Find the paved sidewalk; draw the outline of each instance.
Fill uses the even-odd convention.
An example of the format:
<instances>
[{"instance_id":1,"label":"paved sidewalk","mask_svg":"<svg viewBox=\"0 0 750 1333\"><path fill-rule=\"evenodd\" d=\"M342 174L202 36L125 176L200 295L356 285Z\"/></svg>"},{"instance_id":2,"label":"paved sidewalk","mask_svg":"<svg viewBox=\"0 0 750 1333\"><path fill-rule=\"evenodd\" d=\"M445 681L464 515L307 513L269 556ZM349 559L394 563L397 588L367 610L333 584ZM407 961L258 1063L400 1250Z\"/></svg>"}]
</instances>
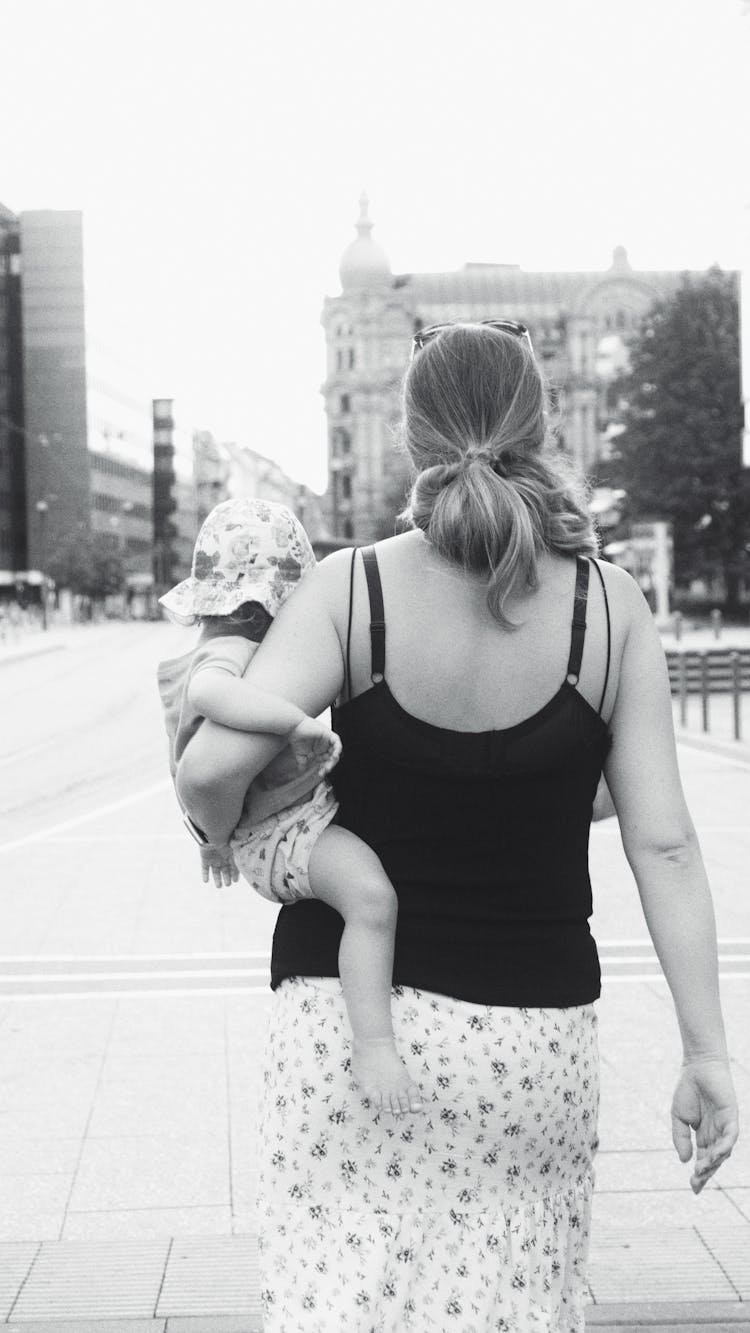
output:
<instances>
[{"instance_id":1,"label":"paved sidewalk","mask_svg":"<svg viewBox=\"0 0 750 1333\"><path fill-rule=\"evenodd\" d=\"M200 883L193 848L180 828L171 791L147 789L143 800L42 837L32 836L0 858L0 1276L0 1328L108 1333L259 1333L256 1244L254 1115L260 1084L260 1056L269 1001L265 978L274 910L238 886L219 894ZM671 1143L668 1110L680 1050L671 1003L651 950L614 819L592 830L591 859L604 978L599 1014L602 1060L602 1104L590 1276L592 1328L750 1329L750 1147L745 1139L700 1197L693 1196ZM726 1018L741 1104L750 1101L750 905L745 880L750 853L750 764L691 746L680 749L688 800L699 830L717 906Z\"/></svg>"}]
</instances>

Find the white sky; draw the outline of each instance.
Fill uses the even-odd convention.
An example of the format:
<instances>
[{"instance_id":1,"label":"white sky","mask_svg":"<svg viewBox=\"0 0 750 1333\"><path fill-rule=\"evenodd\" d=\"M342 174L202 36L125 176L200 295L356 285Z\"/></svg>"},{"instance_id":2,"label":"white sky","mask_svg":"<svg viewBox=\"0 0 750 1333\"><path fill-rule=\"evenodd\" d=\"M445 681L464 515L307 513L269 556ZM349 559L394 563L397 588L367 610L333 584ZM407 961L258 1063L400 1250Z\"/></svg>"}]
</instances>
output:
<instances>
[{"instance_id":1,"label":"white sky","mask_svg":"<svg viewBox=\"0 0 750 1333\"><path fill-rule=\"evenodd\" d=\"M376 235L397 271L456 269L471 259L517 262L527 269L607 268L614 244L624 243L635 268L740 267L744 202L748 191L748 70L742 68L750 17L742 18L740 0L266 0L3 0L0 94L0 200L12 209L81 208L84 212L87 279L92 310L107 309L148 369L147 393L175 397L194 424L253 446L320 490L325 484L322 299L338 292L338 259L351 238L361 189L370 193Z\"/></svg>"}]
</instances>

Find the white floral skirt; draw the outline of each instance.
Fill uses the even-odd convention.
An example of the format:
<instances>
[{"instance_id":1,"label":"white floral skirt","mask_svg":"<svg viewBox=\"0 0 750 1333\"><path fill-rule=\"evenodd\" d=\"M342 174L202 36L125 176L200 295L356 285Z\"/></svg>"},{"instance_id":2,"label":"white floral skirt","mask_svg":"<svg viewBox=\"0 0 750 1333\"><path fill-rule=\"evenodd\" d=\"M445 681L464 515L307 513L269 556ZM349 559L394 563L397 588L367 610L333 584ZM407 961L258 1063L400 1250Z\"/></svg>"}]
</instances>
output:
<instances>
[{"instance_id":1,"label":"white floral skirt","mask_svg":"<svg viewBox=\"0 0 750 1333\"><path fill-rule=\"evenodd\" d=\"M592 1004L564 1009L488 1007L406 987L393 988L392 1008L397 1043L427 1102L426 1113L394 1121L369 1109L349 1074L350 1031L338 978L296 978L282 982L272 1003L260 1113L260 1261L265 1333L580 1333L584 1328L584 1305L599 1091L596 1011Z\"/></svg>"}]
</instances>

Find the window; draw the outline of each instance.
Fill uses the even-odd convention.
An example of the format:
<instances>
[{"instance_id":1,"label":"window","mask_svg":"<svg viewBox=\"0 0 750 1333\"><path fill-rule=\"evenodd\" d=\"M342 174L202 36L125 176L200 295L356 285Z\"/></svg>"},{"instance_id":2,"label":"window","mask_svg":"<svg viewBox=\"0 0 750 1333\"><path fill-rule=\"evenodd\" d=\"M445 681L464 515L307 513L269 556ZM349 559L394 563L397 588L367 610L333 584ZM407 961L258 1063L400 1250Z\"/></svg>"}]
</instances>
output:
<instances>
[{"instance_id":1,"label":"window","mask_svg":"<svg viewBox=\"0 0 750 1333\"><path fill-rule=\"evenodd\" d=\"M340 412L347 415L350 411L350 394L342 394L340 397Z\"/></svg>"},{"instance_id":2,"label":"window","mask_svg":"<svg viewBox=\"0 0 750 1333\"><path fill-rule=\"evenodd\" d=\"M336 369L341 371L343 363L343 354L341 349L339 348L336 353Z\"/></svg>"},{"instance_id":3,"label":"window","mask_svg":"<svg viewBox=\"0 0 750 1333\"><path fill-rule=\"evenodd\" d=\"M355 369L355 352L353 348L350 348L348 355L348 363L349 369Z\"/></svg>"},{"instance_id":4,"label":"window","mask_svg":"<svg viewBox=\"0 0 750 1333\"><path fill-rule=\"evenodd\" d=\"M344 499L350 499L352 493L351 476L345 473L342 477L342 495Z\"/></svg>"},{"instance_id":5,"label":"window","mask_svg":"<svg viewBox=\"0 0 750 1333\"><path fill-rule=\"evenodd\" d=\"M353 540L354 532L353 525L351 520L347 519L344 523L344 537L349 540Z\"/></svg>"}]
</instances>

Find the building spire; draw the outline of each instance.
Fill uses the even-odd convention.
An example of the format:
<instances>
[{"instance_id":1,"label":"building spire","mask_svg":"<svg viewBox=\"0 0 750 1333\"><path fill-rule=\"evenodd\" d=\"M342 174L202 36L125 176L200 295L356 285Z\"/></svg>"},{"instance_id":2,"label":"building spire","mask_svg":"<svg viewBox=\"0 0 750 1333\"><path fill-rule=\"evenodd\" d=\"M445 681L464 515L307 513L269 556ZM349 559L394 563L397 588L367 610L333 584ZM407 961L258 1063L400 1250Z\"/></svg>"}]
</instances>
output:
<instances>
[{"instance_id":1,"label":"building spire","mask_svg":"<svg viewBox=\"0 0 750 1333\"><path fill-rule=\"evenodd\" d=\"M369 238L373 228L373 223L369 216L369 208L370 200L364 189L359 199L360 214L356 226L359 237Z\"/></svg>"}]
</instances>

